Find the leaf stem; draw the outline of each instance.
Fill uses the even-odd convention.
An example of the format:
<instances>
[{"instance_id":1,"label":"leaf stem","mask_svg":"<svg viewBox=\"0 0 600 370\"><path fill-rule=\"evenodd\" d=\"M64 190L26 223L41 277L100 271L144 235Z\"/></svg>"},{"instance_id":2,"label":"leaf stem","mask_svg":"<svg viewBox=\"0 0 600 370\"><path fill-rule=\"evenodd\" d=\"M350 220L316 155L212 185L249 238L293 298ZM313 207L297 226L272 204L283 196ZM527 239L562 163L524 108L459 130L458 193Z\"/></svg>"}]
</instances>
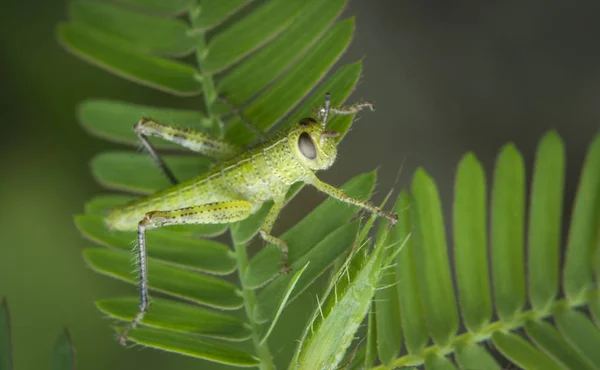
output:
<instances>
[{"instance_id":1,"label":"leaf stem","mask_svg":"<svg viewBox=\"0 0 600 370\"><path fill-rule=\"evenodd\" d=\"M242 282L241 287L242 295L244 299L244 307L252 329L252 338L256 352L261 362L260 369L263 370L274 370L275 368L270 351L266 342L261 344L259 333L260 333L261 325L254 320L256 309L256 296L254 291L245 287ZM237 267L240 281L242 280L248 265L248 258L246 249L246 245L242 243L238 244L234 243L235 255L237 263Z\"/></svg>"},{"instance_id":2,"label":"leaf stem","mask_svg":"<svg viewBox=\"0 0 600 370\"><path fill-rule=\"evenodd\" d=\"M212 74L206 74L202 72L202 66L208 52L208 47L205 36L205 31L199 30L192 33L195 38L197 43L196 52L197 67L198 71L197 79L202 82L203 87L202 96L204 100L205 110L206 116L213 120L217 120L220 127L221 134L223 130L222 123L218 117L216 117L213 111L213 104L217 101L218 95ZM201 10L201 6L197 4L189 11L189 19L191 27L195 30L197 27L197 20Z\"/></svg>"},{"instance_id":3,"label":"leaf stem","mask_svg":"<svg viewBox=\"0 0 600 370\"><path fill-rule=\"evenodd\" d=\"M557 300L546 310L542 311L530 310L522 312L512 320L504 322L500 321L491 322L477 333L471 333L469 332L456 336L452 342L446 346L442 347L435 344L423 349L420 353L409 354L396 358L393 363L392 368L411 366L418 366L422 365L429 354L436 353L442 356L448 355L452 353L461 345L467 343L479 343L490 339L495 332L507 332L518 329L524 325L527 320L542 320L555 313L564 310L576 308L588 304L591 300L600 295L600 288L589 292L584 299L579 301L570 301L566 299ZM384 370L388 368L383 365L370 368L370 370Z\"/></svg>"},{"instance_id":4,"label":"leaf stem","mask_svg":"<svg viewBox=\"0 0 600 370\"><path fill-rule=\"evenodd\" d=\"M203 87L203 91L202 95L204 99L205 109L206 116L213 120L218 120L221 133L223 132L223 126L221 120L213 113L213 105L217 101L218 95L212 74L203 74L202 66L208 52L208 48L204 32L198 31L193 34L197 41L196 55L198 74L198 80L202 81ZM256 296L253 290L247 289L241 283L241 290L244 301L244 306L252 331L252 338L256 353L261 362L260 367L261 370L275 370L275 368L270 351L266 343L261 344L259 335L261 327L254 319L256 307ZM234 243L235 254L240 281L241 281L248 264L248 258L246 249L246 245ZM200 5L196 4L190 11L189 16L190 24L194 30L197 25L197 20L200 13Z\"/></svg>"}]
</instances>

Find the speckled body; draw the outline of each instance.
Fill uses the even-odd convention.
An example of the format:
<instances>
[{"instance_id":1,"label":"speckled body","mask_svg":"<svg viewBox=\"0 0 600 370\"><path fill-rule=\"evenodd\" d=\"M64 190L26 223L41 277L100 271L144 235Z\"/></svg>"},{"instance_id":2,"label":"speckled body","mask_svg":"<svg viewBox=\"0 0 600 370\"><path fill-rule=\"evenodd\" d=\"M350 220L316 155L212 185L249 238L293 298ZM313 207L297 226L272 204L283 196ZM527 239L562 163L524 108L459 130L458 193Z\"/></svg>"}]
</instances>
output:
<instances>
[{"instance_id":1,"label":"speckled body","mask_svg":"<svg viewBox=\"0 0 600 370\"><path fill-rule=\"evenodd\" d=\"M313 170L329 168L333 163L336 155L336 146L333 138L327 138L318 146L319 156L313 160L308 159L299 152L298 141L301 134L308 132L314 142L322 141L320 125L313 120L302 125L295 126L273 139L261 144L219 164L204 174L113 210L105 217L108 227L115 230L135 230L146 213L156 211L183 209L193 206L229 201L242 200L252 203L252 212L257 211L266 200L283 198L292 184L299 181L310 183L314 175ZM220 220L214 219L215 224Z\"/></svg>"}]
</instances>

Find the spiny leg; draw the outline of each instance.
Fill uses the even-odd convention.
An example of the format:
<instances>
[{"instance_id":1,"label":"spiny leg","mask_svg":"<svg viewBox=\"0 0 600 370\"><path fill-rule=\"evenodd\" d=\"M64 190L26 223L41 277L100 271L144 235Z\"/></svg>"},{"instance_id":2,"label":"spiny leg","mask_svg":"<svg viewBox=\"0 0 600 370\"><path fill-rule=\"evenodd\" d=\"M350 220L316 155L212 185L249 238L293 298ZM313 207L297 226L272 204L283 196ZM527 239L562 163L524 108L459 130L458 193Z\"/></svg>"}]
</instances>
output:
<instances>
[{"instance_id":1,"label":"spiny leg","mask_svg":"<svg viewBox=\"0 0 600 370\"><path fill-rule=\"evenodd\" d=\"M134 131L145 148L150 155L153 160L160 169L166 176L173 185L178 184L178 181L170 169L159 155L152 146L148 140L146 135L142 132L141 128L145 121L145 119L141 119L134 127Z\"/></svg>"},{"instance_id":2,"label":"spiny leg","mask_svg":"<svg viewBox=\"0 0 600 370\"><path fill-rule=\"evenodd\" d=\"M341 190L326 183L321 181L315 176L311 178L310 184L317 188L319 190L330 196L346 203L358 206L369 211L378 215L379 216L387 218L392 226L396 224L398 220L398 216L395 214L388 213L382 210L382 209L367 201L364 201L350 197Z\"/></svg>"},{"instance_id":3,"label":"spiny leg","mask_svg":"<svg viewBox=\"0 0 600 370\"><path fill-rule=\"evenodd\" d=\"M290 270L288 264L288 247L287 243L283 240L279 238L275 237L270 234L272 230L274 224L284 204L284 199L276 200L275 201L259 231L259 233L263 240L269 243L277 245L280 249L282 254L281 259L282 263L282 267L281 271L285 274L289 274Z\"/></svg>"},{"instance_id":4,"label":"spiny leg","mask_svg":"<svg viewBox=\"0 0 600 370\"><path fill-rule=\"evenodd\" d=\"M235 146L227 142L198 131L166 125L160 123L148 118L143 118L134 125L133 130L158 166L174 185L178 183L173 173L152 146L148 140L149 136L158 137L166 141L174 143L191 150L213 158L222 159L230 158L241 151Z\"/></svg>"},{"instance_id":5,"label":"spiny leg","mask_svg":"<svg viewBox=\"0 0 600 370\"><path fill-rule=\"evenodd\" d=\"M150 229L159 228L164 226L186 224L211 224L236 222L245 219L250 215L252 208L252 204L246 201L230 201L226 202L211 203L169 211L155 211L147 213L138 225L138 259L140 300L138 313L133 320L120 335L120 340L121 344L125 345L129 332L135 328L143 319L150 305L149 296L146 243L146 231Z\"/></svg>"}]
</instances>

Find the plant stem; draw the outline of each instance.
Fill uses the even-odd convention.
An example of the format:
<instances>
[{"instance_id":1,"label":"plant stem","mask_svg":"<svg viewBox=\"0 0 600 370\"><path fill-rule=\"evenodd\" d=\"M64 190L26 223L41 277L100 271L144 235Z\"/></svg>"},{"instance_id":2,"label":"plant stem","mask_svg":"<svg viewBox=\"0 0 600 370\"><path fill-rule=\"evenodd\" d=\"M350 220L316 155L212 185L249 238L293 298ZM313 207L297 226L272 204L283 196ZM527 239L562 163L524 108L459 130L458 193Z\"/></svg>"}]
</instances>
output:
<instances>
[{"instance_id":1,"label":"plant stem","mask_svg":"<svg viewBox=\"0 0 600 370\"><path fill-rule=\"evenodd\" d=\"M223 131L222 123L219 118L214 115L213 109L213 105L217 99L218 95L212 74L203 73L202 66L207 54L207 47L205 33L201 30L197 29L197 20L201 10L201 6L196 4L189 12L189 18L193 36L195 37L197 42L196 53L197 68L198 70L197 79L202 83L203 89L202 95L204 102L206 116L218 123L221 134Z\"/></svg>"},{"instance_id":2,"label":"plant stem","mask_svg":"<svg viewBox=\"0 0 600 370\"><path fill-rule=\"evenodd\" d=\"M243 282L241 285L242 294L244 299L244 306L247 316L252 328L252 338L256 352L261 362L260 369L263 370L274 370L275 368L270 351L266 342L260 345L259 333L261 328L260 324L256 323L254 319L256 307L256 296L253 290L245 288ZM248 265L248 258L245 244L234 244L235 254L240 282L242 280Z\"/></svg>"},{"instance_id":3,"label":"plant stem","mask_svg":"<svg viewBox=\"0 0 600 370\"><path fill-rule=\"evenodd\" d=\"M600 296L600 288L587 293L585 299L575 302L571 302L566 299L556 300L546 311L542 312L531 310L522 312L515 318L509 322L496 321L490 323L477 333L465 333L457 336L447 345L443 347L435 344L423 349L420 353L413 354L409 354L396 358L393 363L393 368L401 368L407 366L419 366L423 364L426 356L432 353L436 353L442 356L448 355L454 352L458 344L465 343L479 343L490 339L496 331L507 332L521 328L527 320L541 320L560 310L571 309L586 305L597 296ZM369 370L383 370L387 369L384 365L373 367Z\"/></svg>"},{"instance_id":4,"label":"plant stem","mask_svg":"<svg viewBox=\"0 0 600 370\"><path fill-rule=\"evenodd\" d=\"M197 4L190 9L189 18L193 34L197 41L197 45L196 54L198 74L197 78L203 84L203 94L206 116L213 120L218 120L222 132L223 130L222 123L219 118L214 115L213 108L213 104L217 101L218 95L212 75L208 74L202 73L202 66L207 53L207 48L205 34L201 30L197 29L197 20L201 10L200 5ZM254 291L246 288L241 283L241 288L246 314L251 325L252 331L252 338L256 353L261 362L260 367L261 370L276 370L270 352L266 342L261 345L259 336L261 325L255 322L256 298ZM245 244L235 244L234 247L240 281L241 281L248 264L248 258Z\"/></svg>"}]
</instances>

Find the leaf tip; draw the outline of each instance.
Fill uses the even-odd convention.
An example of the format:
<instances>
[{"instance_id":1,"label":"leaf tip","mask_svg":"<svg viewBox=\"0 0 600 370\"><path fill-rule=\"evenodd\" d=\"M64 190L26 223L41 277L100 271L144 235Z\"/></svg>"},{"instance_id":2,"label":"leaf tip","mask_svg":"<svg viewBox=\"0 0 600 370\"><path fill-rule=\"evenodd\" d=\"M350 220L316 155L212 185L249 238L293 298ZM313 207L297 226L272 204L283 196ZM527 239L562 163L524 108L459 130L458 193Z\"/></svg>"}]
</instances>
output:
<instances>
[{"instance_id":1,"label":"leaf tip","mask_svg":"<svg viewBox=\"0 0 600 370\"><path fill-rule=\"evenodd\" d=\"M410 195L409 195L408 191L404 188L402 188L399 193L397 197L397 203L399 203L402 201L408 201Z\"/></svg>"},{"instance_id":2,"label":"leaf tip","mask_svg":"<svg viewBox=\"0 0 600 370\"><path fill-rule=\"evenodd\" d=\"M414 187L419 185L420 184L428 183L433 181L430 176L427 172L423 167L418 167L413 176L412 186Z\"/></svg>"},{"instance_id":3,"label":"leaf tip","mask_svg":"<svg viewBox=\"0 0 600 370\"><path fill-rule=\"evenodd\" d=\"M462 158L459 163L459 171L464 168L475 167L480 167L481 165L479 160L476 155L472 152L467 152Z\"/></svg>"},{"instance_id":4,"label":"leaf tip","mask_svg":"<svg viewBox=\"0 0 600 370\"><path fill-rule=\"evenodd\" d=\"M561 137L554 128L543 135L538 148L544 148L548 146L555 150L564 150L564 143Z\"/></svg>"},{"instance_id":5,"label":"leaf tip","mask_svg":"<svg viewBox=\"0 0 600 370\"><path fill-rule=\"evenodd\" d=\"M522 161L522 157L520 152L516 146L513 142L509 142L502 147L498 156L498 161L506 160L511 159L518 159Z\"/></svg>"}]
</instances>

